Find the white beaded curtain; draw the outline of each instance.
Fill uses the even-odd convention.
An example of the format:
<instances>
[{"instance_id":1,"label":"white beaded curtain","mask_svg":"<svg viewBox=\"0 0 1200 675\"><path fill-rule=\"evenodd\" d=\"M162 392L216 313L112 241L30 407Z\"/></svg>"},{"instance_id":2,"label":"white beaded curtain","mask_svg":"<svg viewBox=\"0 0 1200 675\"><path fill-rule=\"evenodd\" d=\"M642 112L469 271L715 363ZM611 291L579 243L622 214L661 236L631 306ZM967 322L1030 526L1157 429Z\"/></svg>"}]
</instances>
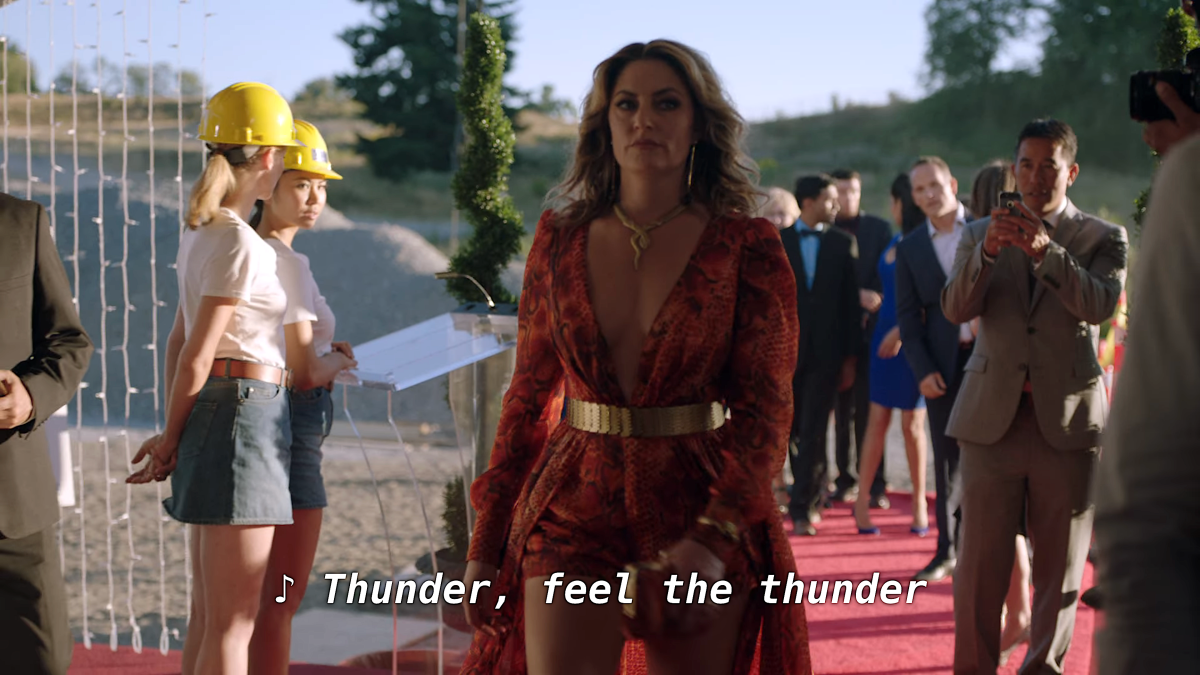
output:
<instances>
[{"instance_id":1,"label":"white beaded curtain","mask_svg":"<svg viewBox=\"0 0 1200 675\"><path fill-rule=\"evenodd\" d=\"M163 414L161 358L165 322L173 318L174 290L158 288L174 274L159 262L171 263L178 244L178 228L158 232L157 219L174 209L183 220L186 143L194 138L194 113L182 91L186 62L202 51L209 12L192 0L0 0L0 190L44 204L71 284L76 306L95 347L91 368L69 409L71 419L65 483L74 494L59 525L60 563L67 579L72 625L89 649L98 631L114 650L120 641L141 653L148 620L159 621L158 647L165 654L179 633L169 625L187 618L191 581L186 559L186 531L162 513L163 485L130 487L123 482L140 440L161 429ZM176 155L170 198L161 200L155 173L155 121L168 120L158 135L174 136ZM173 28L176 77L155 89L155 29ZM145 83L134 92L132 72L144 67ZM177 591L185 578L188 591L182 599ZM205 31L183 29L203 21ZM71 181L60 181L58 174L70 172ZM60 47L69 38L69 51Z\"/></svg>"}]
</instances>

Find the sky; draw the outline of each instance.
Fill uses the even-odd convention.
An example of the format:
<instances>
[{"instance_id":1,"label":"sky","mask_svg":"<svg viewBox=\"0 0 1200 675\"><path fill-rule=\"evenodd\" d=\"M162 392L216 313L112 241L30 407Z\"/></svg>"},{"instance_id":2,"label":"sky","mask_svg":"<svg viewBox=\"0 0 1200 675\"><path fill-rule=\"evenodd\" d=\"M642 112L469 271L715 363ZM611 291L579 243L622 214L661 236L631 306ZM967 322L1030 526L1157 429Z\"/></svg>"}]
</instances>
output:
<instances>
[{"instance_id":1,"label":"sky","mask_svg":"<svg viewBox=\"0 0 1200 675\"><path fill-rule=\"evenodd\" d=\"M931 0L762 0L746 3L727 0L517 0L515 60L507 81L516 88L539 91L544 83L553 85L557 96L579 104L587 91L594 66L626 43L664 37L679 40L707 54L742 114L752 121L828 111L835 94L841 102L884 103L891 92L910 99L921 96L920 76L926 39L923 15ZM82 70L92 68L97 50L112 62L144 63L152 58L203 72L209 94L233 81L265 81L290 98L309 80L353 69L351 50L336 37L345 28L371 20L368 5L350 0L81 0L18 0L0 10L0 32L31 54L43 87L76 57ZM1035 58L1035 46L1017 44L1002 60L1001 66Z\"/></svg>"}]
</instances>

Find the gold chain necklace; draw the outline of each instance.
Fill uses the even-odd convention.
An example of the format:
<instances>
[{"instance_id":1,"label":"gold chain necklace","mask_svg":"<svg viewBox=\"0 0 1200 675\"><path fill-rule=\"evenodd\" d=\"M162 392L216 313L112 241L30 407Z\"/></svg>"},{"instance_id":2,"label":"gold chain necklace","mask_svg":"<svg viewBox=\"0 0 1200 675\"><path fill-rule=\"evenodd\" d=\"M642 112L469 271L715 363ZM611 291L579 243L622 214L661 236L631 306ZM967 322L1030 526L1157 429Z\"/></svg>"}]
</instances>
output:
<instances>
[{"instance_id":1,"label":"gold chain necklace","mask_svg":"<svg viewBox=\"0 0 1200 675\"><path fill-rule=\"evenodd\" d=\"M617 204L613 205L614 212L622 224L633 232L630 241L635 253L634 264L635 270L638 269L641 252L650 246L650 233L666 224L685 211L688 205L681 203L660 219L643 227L633 222Z\"/></svg>"}]
</instances>

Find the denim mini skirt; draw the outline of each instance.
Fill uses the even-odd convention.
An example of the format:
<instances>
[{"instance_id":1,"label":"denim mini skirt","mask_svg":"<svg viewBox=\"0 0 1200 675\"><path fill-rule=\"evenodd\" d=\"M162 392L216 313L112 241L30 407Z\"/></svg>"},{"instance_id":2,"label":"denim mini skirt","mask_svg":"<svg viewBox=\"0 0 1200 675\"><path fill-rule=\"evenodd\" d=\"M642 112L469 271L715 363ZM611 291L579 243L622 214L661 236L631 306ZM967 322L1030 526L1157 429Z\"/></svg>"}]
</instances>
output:
<instances>
[{"instance_id":1,"label":"denim mini skirt","mask_svg":"<svg viewBox=\"0 0 1200 675\"><path fill-rule=\"evenodd\" d=\"M200 391L179 442L176 467L171 476L172 495L163 501L167 513L180 522L202 525L284 525L293 523L289 481L291 442L290 399L287 389L276 384L244 378L210 377Z\"/></svg>"},{"instance_id":2,"label":"denim mini skirt","mask_svg":"<svg viewBox=\"0 0 1200 675\"><path fill-rule=\"evenodd\" d=\"M291 390L291 431L292 435L289 485L292 509L310 509L327 507L327 500L321 469L323 443L331 431L334 407L332 393L323 387L317 387L306 391Z\"/></svg>"}]
</instances>

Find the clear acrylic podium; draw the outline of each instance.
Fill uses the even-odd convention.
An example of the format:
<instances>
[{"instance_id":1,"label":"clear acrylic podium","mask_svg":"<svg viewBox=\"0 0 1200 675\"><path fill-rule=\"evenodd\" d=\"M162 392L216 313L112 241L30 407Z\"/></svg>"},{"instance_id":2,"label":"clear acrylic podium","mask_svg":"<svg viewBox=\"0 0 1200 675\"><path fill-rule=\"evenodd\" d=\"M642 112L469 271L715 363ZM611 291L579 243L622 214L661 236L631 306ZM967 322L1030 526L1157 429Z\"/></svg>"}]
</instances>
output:
<instances>
[{"instance_id":1,"label":"clear acrylic podium","mask_svg":"<svg viewBox=\"0 0 1200 675\"><path fill-rule=\"evenodd\" d=\"M391 395L443 376L448 376L448 402L453 417L462 479L466 532L471 533L475 518L469 502L469 486L487 467L501 412L502 400L514 372L517 331L517 306L512 304L494 304L490 302L464 304L452 311L354 347L358 369L341 373L336 381L345 386L388 391L388 417L408 463L415 491L421 498L412 462L392 418ZM437 650L427 670L396 669L397 673L442 673L450 656L443 641L445 628L470 632L464 621L454 622L462 613L461 606L437 603ZM457 579L453 562L439 559L435 533L439 528L439 507L423 501L421 507L433 575L443 571ZM392 659L414 655L393 639ZM392 577L397 577L396 560L391 559ZM389 539L387 517L383 516L385 535Z\"/></svg>"},{"instance_id":2,"label":"clear acrylic podium","mask_svg":"<svg viewBox=\"0 0 1200 675\"><path fill-rule=\"evenodd\" d=\"M467 303L450 312L354 347L358 369L341 373L337 380L340 384L398 392L444 375L449 375L449 403L454 418L456 437L460 448L471 460L470 474L463 477L467 485L486 468L500 413L502 399L513 374L517 331L517 308L515 304L501 304L490 307L484 303Z\"/></svg>"}]
</instances>

